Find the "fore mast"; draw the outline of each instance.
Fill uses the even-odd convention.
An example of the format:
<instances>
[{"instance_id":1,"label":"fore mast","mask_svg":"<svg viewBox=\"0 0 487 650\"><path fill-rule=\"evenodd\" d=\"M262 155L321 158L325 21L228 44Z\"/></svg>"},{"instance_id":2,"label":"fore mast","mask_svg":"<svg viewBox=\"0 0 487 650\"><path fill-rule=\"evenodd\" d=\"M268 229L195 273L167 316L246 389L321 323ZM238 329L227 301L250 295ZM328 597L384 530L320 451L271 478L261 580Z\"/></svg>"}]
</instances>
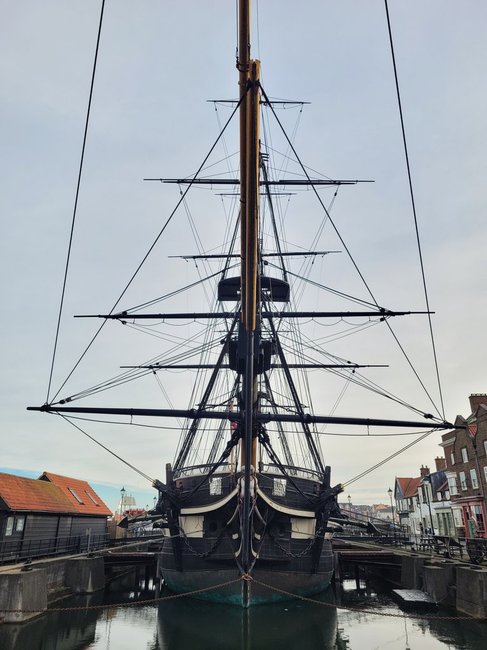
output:
<instances>
[{"instance_id":1,"label":"fore mast","mask_svg":"<svg viewBox=\"0 0 487 650\"><path fill-rule=\"evenodd\" d=\"M256 468L256 440L257 378L255 352L260 347L258 322L260 309L259 284L258 278L259 260L258 238L259 232L260 129L260 61L250 59L250 0L239 0L239 37L237 67L239 71L240 121L240 208L241 230L241 320L239 330L239 346L243 368L242 397L243 419L242 423L243 433L241 456L244 475L244 493L242 519L242 552L241 557L242 567L245 572L250 571L252 558L251 545L251 468Z\"/></svg>"}]
</instances>

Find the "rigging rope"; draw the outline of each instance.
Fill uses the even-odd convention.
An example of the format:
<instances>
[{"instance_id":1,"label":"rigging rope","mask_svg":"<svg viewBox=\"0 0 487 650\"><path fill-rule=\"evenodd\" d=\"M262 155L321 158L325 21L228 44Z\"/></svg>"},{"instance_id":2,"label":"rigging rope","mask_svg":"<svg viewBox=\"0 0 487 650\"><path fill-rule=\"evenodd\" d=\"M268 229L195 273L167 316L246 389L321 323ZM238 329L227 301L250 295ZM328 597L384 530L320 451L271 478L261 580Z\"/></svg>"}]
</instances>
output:
<instances>
[{"instance_id":1,"label":"rigging rope","mask_svg":"<svg viewBox=\"0 0 487 650\"><path fill-rule=\"evenodd\" d=\"M172 211L141 261L136 268L126 285L109 312L110 316L116 308L152 252L156 245L182 203L206 163L216 147L240 106L248 90L247 88L230 116L197 170ZM106 323L108 319L105 319L100 326L66 378L58 390L53 399L57 397L85 356Z\"/></svg>"},{"instance_id":2,"label":"rigging rope","mask_svg":"<svg viewBox=\"0 0 487 650\"><path fill-rule=\"evenodd\" d=\"M388 5L388 1L384 0L390 46L394 75L398 107L400 119L404 152L407 172L411 204L413 214L416 238L424 295L428 318L429 328L439 393L443 419L445 419L445 412L440 378L438 361L432 322L423 258L416 208L409 157L405 128L399 84L391 26Z\"/></svg>"},{"instance_id":3,"label":"rigging rope","mask_svg":"<svg viewBox=\"0 0 487 650\"><path fill-rule=\"evenodd\" d=\"M325 205L320 195L290 140L283 126L271 104L269 104L275 119L289 144L294 156L301 167L318 201L327 215L329 221L355 269L372 299L376 307L380 307L373 293L353 256L350 250L346 244L335 223ZM405 351L400 344L399 347L410 367L431 403L439 415L442 417L433 399ZM386 319L387 328L391 331L395 340L399 344L397 337L394 333L392 328ZM261 92L268 103L269 99L261 85Z\"/></svg>"},{"instance_id":4,"label":"rigging rope","mask_svg":"<svg viewBox=\"0 0 487 650\"><path fill-rule=\"evenodd\" d=\"M351 484L364 477L368 474L374 471L391 460L420 442L433 433L436 429L431 429L415 440L410 443L379 462L373 466L345 482L342 486L347 487Z\"/></svg>"},{"instance_id":5,"label":"rigging rope","mask_svg":"<svg viewBox=\"0 0 487 650\"><path fill-rule=\"evenodd\" d=\"M59 414L64 420L70 424L80 432L116 458L139 474L141 476L152 483L154 483L154 479L153 479L142 471L133 465L111 450L93 437L76 424L72 422L70 418L62 414Z\"/></svg>"},{"instance_id":6,"label":"rigging rope","mask_svg":"<svg viewBox=\"0 0 487 650\"><path fill-rule=\"evenodd\" d=\"M56 328L54 344L46 396L46 403L48 403L50 394L60 329L69 268L77 213L78 202L84 159L91 109L95 77L96 72L100 39L104 12L105 0L102 0L96 44L89 95L81 154L79 166L78 175L69 240L63 280L61 296Z\"/></svg>"}]
</instances>

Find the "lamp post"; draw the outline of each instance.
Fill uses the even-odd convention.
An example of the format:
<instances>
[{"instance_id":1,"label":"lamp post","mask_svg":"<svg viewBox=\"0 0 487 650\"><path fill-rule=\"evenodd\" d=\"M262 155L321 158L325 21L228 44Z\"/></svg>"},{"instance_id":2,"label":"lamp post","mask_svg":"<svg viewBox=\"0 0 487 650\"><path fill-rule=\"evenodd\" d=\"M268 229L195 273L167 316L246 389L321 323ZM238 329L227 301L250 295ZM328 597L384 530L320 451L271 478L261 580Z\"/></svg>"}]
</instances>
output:
<instances>
[{"instance_id":1,"label":"lamp post","mask_svg":"<svg viewBox=\"0 0 487 650\"><path fill-rule=\"evenodd\" d=\"M347 497L349 509L349 517L351 514L351 497L349 493Z\"/></svg>"},{"instance_id":2,"label":"lamp post","mask_svg":"<svg viewBox=\"0 0 487 650\"><path fill-rule=\"evenodd\" d=\"M434 535L434 526L433 522L431 506L430 497L427 485L429 484L431 487L431 476L424 476L423 478L424 488L424 492L426 496L426 501L428 506L430 521L431 530L431 534Z\"/></svg>"},{"instance_id":3,"label":"lamp post","mask_svg":"<svg viewBox=\"0 0 487 650\"><path fill-rule=\"evenodd\" d=\"M392 498L393 492L391 488L389 488L388 493L390 499L391 507L392 524L393 528L393 534L394 540L396 537L396 533L395 524L394 517L395 519L394 513L394 509L393 502Z\"/></svg>"}]
</instances>

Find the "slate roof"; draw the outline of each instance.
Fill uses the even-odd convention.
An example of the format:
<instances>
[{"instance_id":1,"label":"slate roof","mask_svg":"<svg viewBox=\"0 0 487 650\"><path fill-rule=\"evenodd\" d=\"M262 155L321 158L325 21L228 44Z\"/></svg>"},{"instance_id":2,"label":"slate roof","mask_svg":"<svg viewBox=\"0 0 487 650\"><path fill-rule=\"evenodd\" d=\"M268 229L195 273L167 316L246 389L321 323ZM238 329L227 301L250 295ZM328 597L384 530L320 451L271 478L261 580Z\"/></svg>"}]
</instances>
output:
<instances>
[{"instance_id":1,"label":"slate roof","mask_svg":"<svg viewBox=\"0 0 487 650\"><path fill-rule=\"evenodd\" d=\"M63 514L80 514L108 516L112 513L86 482L50 474L49 476L55 478L61 483L61 479L66 483L64 488L46 476L49 474L44 472L42 480L26 478L0 472L0 498L11 511L45 512ZM80 505L68 490L68 486L73 488L84 502ZM88 495L90 493L99 505L96 505Z\"/></svg>"}]
</instances>

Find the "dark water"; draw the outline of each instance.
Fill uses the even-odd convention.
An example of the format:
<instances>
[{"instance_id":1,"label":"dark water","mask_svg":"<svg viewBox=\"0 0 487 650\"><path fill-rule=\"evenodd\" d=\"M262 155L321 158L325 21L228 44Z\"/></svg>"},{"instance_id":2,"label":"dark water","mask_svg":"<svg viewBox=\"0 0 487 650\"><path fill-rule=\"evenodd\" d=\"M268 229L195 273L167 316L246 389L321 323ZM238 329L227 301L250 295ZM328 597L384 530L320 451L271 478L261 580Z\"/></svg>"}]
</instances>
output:
<instances>
[{"instance_id":1,"label":"dark water","mask_svg":"<svg viewBox=\"0 0 487 650\"><path fill-rule=\"evenodd\" d=\"M105 591L89 597L70 598L57 603L56 607L88 607L80 611L55 611L22 625L0 625L0 650L279 650L369 650L383 648L390 650L423 650L450 649L483 650L487 649L487 625L466 621L440 621L387 616L383 614L403 614L385 586L362 582L358 591L354 581L346 582L336 593L331 589L320 597L320 604L311 604L298 601L252 608L246 611L235 607L220 606L184 598L154 604L117 608L112 604L123 602L130 603L155 597L154 581L144 573L133 572L109 583ZM450 616L455 613L435 609L409 612ZM97 605L107 605L101 609L89 608ZM352 606L354 611L346 610L344 606Z\"/></svg>"}]
</instances>

